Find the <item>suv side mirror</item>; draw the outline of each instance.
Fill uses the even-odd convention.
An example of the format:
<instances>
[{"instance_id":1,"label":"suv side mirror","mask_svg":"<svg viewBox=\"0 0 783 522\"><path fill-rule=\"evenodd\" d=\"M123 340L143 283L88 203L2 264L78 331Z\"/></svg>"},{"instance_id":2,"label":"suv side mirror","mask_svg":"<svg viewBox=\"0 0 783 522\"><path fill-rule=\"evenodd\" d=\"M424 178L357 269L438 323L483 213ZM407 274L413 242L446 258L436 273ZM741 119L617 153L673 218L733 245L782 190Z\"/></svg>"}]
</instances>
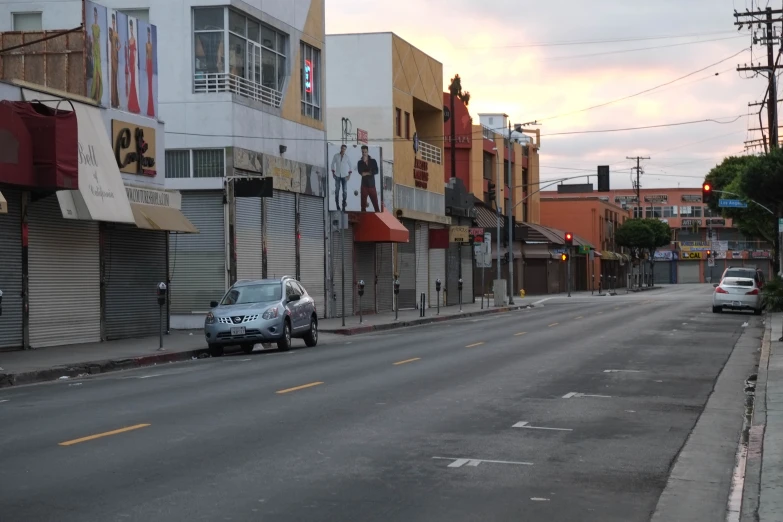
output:
<instances>
[{"instance_id":1,"label":"suv side mirror","mask_svg":"<svg viewBox=\"0 0 783 522\"><path fill-rule=\"evenodd\" d=\"M713 286L715 288L717 288L719 285L719 283L714 283Z\"/></svg>"},{"instance_id":2,"label":"suv side mirror","mask_svg":"<svg viewBox=\"0 0 783 522\"><path fill-rule=\"evenodd\" d=\"M210 307L213 308L215 308L219 306L219 302L217 301L211 301L210 303Z\"/></svg>"},{"instance_id":3,"label":"suv side mirror","mask_svg":"<svg viewBox=\"0 0 783 522\"><path fill-rule=\"evenodd\" d=\"M298 301L302 298L301 297L299 294L293 294L288 297L288 302L293 302Z\"/></svg>"}]
</instances>

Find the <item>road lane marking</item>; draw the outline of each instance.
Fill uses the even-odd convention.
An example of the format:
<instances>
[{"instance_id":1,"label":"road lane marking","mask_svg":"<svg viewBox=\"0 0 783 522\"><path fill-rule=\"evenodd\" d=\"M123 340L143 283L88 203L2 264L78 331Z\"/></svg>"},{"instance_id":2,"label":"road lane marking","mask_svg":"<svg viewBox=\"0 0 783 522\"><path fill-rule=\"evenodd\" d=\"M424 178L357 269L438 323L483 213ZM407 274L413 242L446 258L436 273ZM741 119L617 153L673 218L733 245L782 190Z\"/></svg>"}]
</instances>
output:
<instances>
[{"instance_id":1,"label":"road lane marking","mask_svg":"<svg viewBox=\"0 0 783 522\"><path fill-rule=\"evenodd\" d=\"M453 468L458 468L466 465L472 467L476 467L482 463L490 463L514 465L533 466L533 463L527 462L502 461L498 460L473 459L466 458L433 457L433 459L440 460L452 460L453 462L447 466Z\"/></svg>"},{"instance_id":2,"label":"road lane marking","mask_svg":"<svg viewBox=\"0 0 783 522\"><path fill-rule=\"evenodd\" d=\"M614 310L618 310L619 308L620 307L615 307Z\"/></svg>"},{"instance_id":3,"label":"road lane marking","mask_svg":"<svg viewBox=\"0 0 783 522\"><path fill-rule=\"evenodd\" d=\"M641 371L637 370L626 370L610 369L606 369L608 370L604 370L604 373L641 373Z\"/></svg>"},{"instance_id":4,"label":"road lane marking","mask_svg":"<svg viewBox=\"0 0 783 522\"><path fill-rule=\"evenodd\" d=\"M572 429L560 428L547 427L529 426L529 423L526 421L518 422L511 427L515 428L534 429L540 430L563 431L573 431Z\"/></svg>"},{"instance_id":5,"label":"road lane marking","mask_svg":"<svg viewBox=\"0 0 783 522\"><path fill-rule=\"evenodd\" d=\"M521 336L526 334L528 332L520 332L516 334L514 335L516 336Z\"/></svg>"},{"instance_id":6,"label":"road lane marking","mask_svg":"<svg viewBox=\"0 0 783 522\"><path fill-rule=\"evenodd\" d=\"M547 326L549 327L553 327L557 325L559 325L559 323L553 323Z\"/></svg>"},{"instance_id":7,"label":"road lane marking","mask_svg":"<svg viewBox=\"0 0 783 522\"><path fill-rule=\"evenodd\" d=\"M410 359L393 363L393 365L401 365L417 361L421 360L421 358L414 358Z\"/></svg>"},{"instance_id":8,"label":"road lane marking","mask_svg":"<svg viewBox=\"0 0 783 522\"><path fill-rule=\"evenodd\" d=\"M472 345L467 345L466 348L471 348L479 346L485 344L484 342L477 342L479 343L470 344Z\"/></svg>"},{"instance_id":9,"label":"road lane marking","mask_svg":"<svg viewBox=\"0 0 783 522\"><path fill-rule=\"evenodd\" d=\"M600 315L604 313L603 312L599 312L596 314Z\"/></svg>"},{"instance_id":10,"label":"road lane marking","mask_svg":"<svg viewBox=\"0 0 783 522\"><path fill-rule=\"evenodd\" d=\"M582 319L583 317L584 316L579 316L574 319Z\"/></svg>"},{"instance_id":11,"label":"road lane marking","mask_svg":"<svg viewBox=\"0 0 783 522\"><path fill-rule=\"evenodd\" d=\"M0 403L8 402L11 400L7 399L2 399L1 401L0 399Z\"/></svg>"},{"instance_id":12,"label":"road lane marking","mask_svg":"<svg viewBox=\"0 0 783 522\"><path fill-rule=\"evenodd\" d=\"M101 438L131 431L143 428L150 426L150 424L139 424L137 425L131 426L98 434L63 442L62 442L57 445L64 446L69 446Z\"/></svg>"},{"instance_id":13,"label":"road lane marking","mask_svg":"<svg viewBox=\"0 0 783 522\"><path fill-rule=\"evenodd\" d=\"M565 395L561 398L566 399L582 397L590 397L607 398L611 398L611 396L605 395L589 394L574 392L570 392Z\"/></svg>"},{"instance_id":14,"label":"road lane marking","mask_svg":"<svg viewBox=\"0 0 783 522\"><path fill-rule=\"evenodd\" d=\"M531 497L531 501L535 501L539 502L550 501L550 499L548 498L535 497Z\"/></svg>"},{"instance_id":15,"label":"road lane marking","mask_svg":"<svg viewBox=\"0 0 783 522\"><path fill-rule=\"evenodd\" d=\"M550 296L550 298L546 298L535 302L531 304L533 304L535 306L542 304L547 301L553 298L551 298Z\"/></svg>"},{"instance_id":16,"label":"road lane marking","mask_svg":"<svg viewBox=\"0 0 783 522\"><path fill-rule=\"evenodd\" d=\"M311 383L295 387L282 390L275 392L278 394L284 394L305 389L313 387L324 384L323 382L314 382L312 383Z\"/></svg>"}]
</instances>

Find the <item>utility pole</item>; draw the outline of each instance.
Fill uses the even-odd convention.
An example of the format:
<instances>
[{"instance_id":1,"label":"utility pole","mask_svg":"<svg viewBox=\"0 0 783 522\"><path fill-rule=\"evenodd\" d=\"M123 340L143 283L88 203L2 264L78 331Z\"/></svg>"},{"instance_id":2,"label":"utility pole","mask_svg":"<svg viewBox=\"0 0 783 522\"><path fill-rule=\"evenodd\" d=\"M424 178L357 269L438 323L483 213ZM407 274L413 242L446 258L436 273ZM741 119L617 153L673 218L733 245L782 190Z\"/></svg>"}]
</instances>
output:
<instances>
[{"instance_id":1,"label":"utility pole","mask_svg":"<svg viewBox=\"0 0 783 522\"><path fill-rule=\"evenodd\" d=\"M643 217L643 213L642 202L640 195L640 182L641 166L640 164L641 160L650 160L650 157L642 157L639 156L635 157L626 157L626 159L631 160L636 160L637 164L635 168L634 166L632 170L636 170L636 184L637 204L639 208L641 213L640 218Z\"/></svg>"},{"instance_id":2,"label":"utility pole","mask_svg":"<svg viewBox=\"0 0 783 522\"><path fill-rule=\"evenodd\" d=\"M767 47L767 62L766 66L759 64L745 64L741 67L737 67L737 71L765 72L768 80L767 105L769 145L769 152L779 148L777 101L776 71L779 67L776 63L774 55L776 41L780 41L780 36L775 36L774 23L783 21L783 9L774 10L768 6L765 10L747 11L743 13L734 12L735 24L741 30L745 24L751 30L756 23L759 27L763 23L765 27L764 35L760 37L753 35L753 43L758 43ZM781 232L777 229L774 247L778 274L783 272L783 260L781 254ZM774 213L777 223L783 216L783 204L778 203ZM778 18L773 18L773 15L778 15ZM763 15L763 19L759 18Z\"/></svg>"},{"instance_id":3,"label":"utility pole","mask_svg":"<svg viewBox=\"0 0 783 522\"><path fill-rule=\"evenodd\" d=\"M342 326L345 327L345 310L346 306L345 295L345 243L344 235L345 221L345 205L339 206L339 199L335 199L338 203L338 210L340 213L340 233L341 255L341 282L342 308L341 310ZM342 144L346 145L348 134L349 136L351 123L348 118L342 118ZM345 192L343 187L343 197L345 197Z\"/></svg>"},{"instance_id":4,"label":"utility pole","mask_svg":"<svg viewBox=\"0 0 783 522\"><path fill-rule=\"evenodd\" d=\"M509 270L509 305L513 305L514 283L513 256L513 230L514 226L512 192L514 184L513 180L512 163L513 158L511 141L512 133L512 128L510 118L508 124L508 141L507 146L509 159L508 160L508 180L509 192L507 197L508 219L508 248Z\"/></svg>"}]
</instances>

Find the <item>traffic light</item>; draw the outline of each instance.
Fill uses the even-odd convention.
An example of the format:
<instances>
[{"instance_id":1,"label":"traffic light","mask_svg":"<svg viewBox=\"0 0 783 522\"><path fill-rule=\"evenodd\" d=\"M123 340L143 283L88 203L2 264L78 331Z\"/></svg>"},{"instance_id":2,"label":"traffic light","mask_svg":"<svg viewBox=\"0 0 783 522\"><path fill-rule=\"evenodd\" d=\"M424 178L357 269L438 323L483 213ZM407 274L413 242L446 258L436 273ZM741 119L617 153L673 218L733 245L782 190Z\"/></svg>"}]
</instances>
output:
<instances>
[{"instance_id":1,"label":"traffic light","mask_svg":"<svg viewBox=\"0 0 783 522\"><path fill-rule=\"evenodd\" d=\"M710 258L712 253L711 250L707 250L706 253L706 257L709 258Z\"/></svg>"},{"instance_id":2,"label":"traffic light","mask_svg":"<svg viewBox=\"0 0 783 522\"><path fill-rule=\"evenodd\" d=\"M705 182L702 187L702 202L705 203L709 203L711 199L712 189L712 187L710 183Z\"/></svg>"},{"instance_id":3,"label":"traffic light","mask_svg":"<svg viewBox=\"0 0 783 522\"><path fill-rule=\"evenodd\" d=\"M489 201L493 201L495 199L496 193L496 184L491 182L488 182L488 193L487 191Z\"/></svg>"},{"instance_id":4,"label":"traffic light","mask_svg":"<svg viewBox=\"0 0 783 522\"><path fill-rule=\"evenodd\" d=\"M562 253L560 257L562 259L560 260L564 262L568 261L569 257L569 254L565 253Z\"/></svg>"},{"instance_id":5,"label":"traffic light","mask_svg":"<svg viewBox=\"0 0 783 522\"><path fill-rule=\"evenodd\" d=\"M569 232L565 232L565 245L569 247L573 246L573 234Z\"/></svg>"}]
</instances>

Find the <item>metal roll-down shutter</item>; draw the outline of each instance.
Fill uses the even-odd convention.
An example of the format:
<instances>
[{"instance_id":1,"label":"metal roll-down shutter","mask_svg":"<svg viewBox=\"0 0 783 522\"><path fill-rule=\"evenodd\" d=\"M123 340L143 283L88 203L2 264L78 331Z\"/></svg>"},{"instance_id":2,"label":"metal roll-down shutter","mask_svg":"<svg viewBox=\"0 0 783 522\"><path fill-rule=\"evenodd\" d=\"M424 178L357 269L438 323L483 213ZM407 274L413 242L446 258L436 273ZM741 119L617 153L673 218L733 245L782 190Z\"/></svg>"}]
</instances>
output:
<instances>
[{"instance_id":1,"label":"metal roll-down shutter","mask_svg":"<svg viewBox=\"0 0 783 522\"><path fill-rule=\"evenodd\" d=\"M340 317L343 312L342 298L343 290L342 284L343 278L343 260L344 258L345 282L345 316L353 315L353 231L351 227L342 231L338 230L332 234L332 262L334 287L335 307L335 316ZM344 244L341 250L341 235L344 235Z\"/></svg>"},{"instance_id":2,"label":"metal roll-down shutter","mask_svg":"<svg viewBox=\"0 0 783 522\"><path fill-rule=\"evenodd\" d=\"M262 198L236 198L236 245L237 267L237 279L261 279L263 275L262 253L263 245Z\"/></svg>"},{"instance_id":3,"label":"metal roll-down shutter","mask_svg":"<svg viewBox=\"0 0 783 522\"><path fill-rule=\"evenodd\" d=\"M365 284L364 294L361 299L361 310L365 313L374 313L376 310L375 304L376 294L375 276L376 264L376 248L374 243L354 243L355 274L354 297L357 313L359 309L358 282L363 280Z\"/></svg>"},{"instance_id":4,"label":"metal roll-down shutter","mask_svg":"<svg viewBox=\"0 0 783 522\"><path fill-rule=\"evenodd\" d=\"M416 229L414 221L406 220L402 220L409 232L409 243L399 243L397 247L398 264L400 287L399 298L399 309L411 309L417 307L418 297L416 294Z\"/></svg>"},{"instance_id":5,"label":"metal roll-down shutter","mask_svg":"<svg viewBox=\"0 0 783 522\"><path fill-rule=\"evenodd\" d=\"M166 281L166 265L167 261L166 232L139 229L131 225L117 225L107 224L103 245L103 254L105 293L105 318L104 335L107 340L140 337L157 334L160 327L161 316L165 320L157 301L156 289L158 284Z\"/></svg>"},{"instance_id":6,"label":"metal roll-down shutter","mask_svg":"<svg viewBox=\"0 0 783 522\"><path fill-rule=\"evenodd\" d=\"M421 222L417 223L416 240L416 302L420 304L421 294L425 294L425 308L430 300L428 283L429 277L429 230L428 223Z\"/></svg>"},{"instance_id":7,"label":"metal roll-down shutter","mask_svg":"<svg viewBox=\"0 0 783 522\"><path fill-rule=\"evenodd\" d=\"M23 348L23 302L22 293L23 287L22 264L21 192L15 190L3 189L3 195L7 201L8 207L8 213L0 216L0 289L3 293L2 308L2 314L0 318L0 348Z\"/></svg>"},{"instance_id":8,"label":"metal roll-down shutter","mask_svg":"<svg viewBox=\"0 0 783 522\"><path fill-rule=\"evenodd\" d=\"M62 217L57 197L53 195L29 204L28 216L29 245L28 249L30 344L33 348L100 341L101 326L100 260L99 227L97 222L89 221L67 220Z\"/></svg>"},{"instance_id":9,"label":"metal roll-down shutter","mask_svg":"<svg viewBox=\"0 0 783 522\"><path fill-rule=\"evenodd\" d=\"M429 249L428 255L429 259L429 289L428 302L430 307L437 307L437 301L436 280L441 279L441 293L440 291L441 306L444 306L444 298L446 287L446 249ZM429 230L445 228L443 226L430 224Z\"/></svg>"},{"instance_id":10,"label":"metal roll-down shutter","mask_svg":"<svg viewBox=\"0 0 783 522\"><path fill-rule=\"evenodd\" d=\"M325 276L325 240L324 217L324 199L319 197L300 195L299 216L300 246L299 258L300 262L300 281L306 290L315 301L318 315L320 317L325 317L326 303Z\"/></svg>"},{"instance_id":11,"label":"metal roll-down shutter","mask_svg":"<svg viewBox=\"0 0 783 522\"><path fill-rule=\"evenodd\" d=\"M182 212L195 227L199 230L199 234L170 234L169 247L170 251L169 262L170 279L171 313L179 313L188 314L208 311L210 302L221 299L226 289L226 257L225 224L223 193L211 191L182 192Z\"/></svg>"},{"instance_id":12,"label":"metal roll-down shutter","mask_svg":"<svg viewBox=\"0 0 783 522\"><path fill-rule=\"evenodd\" d=\"M295 193L275 190L273 198L268 198L263 201L267 207L265 214L266 224L265 229L267 236L266 246L267 250L267 278L280 278L287 275L292 277L296 275L296 225L295 221L296 207Z\"/></svg>"}]
</instances>

